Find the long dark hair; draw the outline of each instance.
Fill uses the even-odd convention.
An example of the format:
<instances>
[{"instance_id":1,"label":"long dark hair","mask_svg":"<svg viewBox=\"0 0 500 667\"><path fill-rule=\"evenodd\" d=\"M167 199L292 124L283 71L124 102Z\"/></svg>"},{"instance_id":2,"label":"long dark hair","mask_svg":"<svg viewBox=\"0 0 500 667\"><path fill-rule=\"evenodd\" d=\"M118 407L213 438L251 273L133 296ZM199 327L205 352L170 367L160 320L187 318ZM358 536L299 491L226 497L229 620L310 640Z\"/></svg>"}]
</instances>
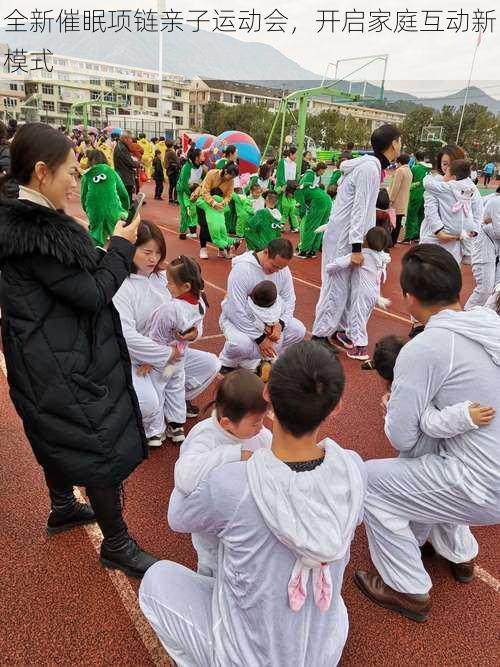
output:
<instances>
[{"instance_id":1,"label":"long dark hair","mask_svg":"<svg viewBox=\"0 0 500 667\"><path fill-rule=\"evenodd\" d=\"M161 269L161 266L165 259L166 255L166 246L165 239L159 227L150 221L142 220L141 221L138 228L137 239L134 245L138 248L146 244L153 239L157 243L160 250L160 259L153 270L154 273L158 273ZM137 269L133 263L131 273L136 273Z\"/></svg>"},{"instance_id":2,"label":"long dark hair","mask_svg":"<svg viewBox=\"0 0 500 667\"><path fill-rule=\"evenodd\" d=\"M204 291L204 281L202 277L201 268L197 261L190 257L184 255L180 255L169 263L169 269L173 276L175 282L179 284L188 283L191 285L191 294L198 299L202 299L208 309L209 304ZM204 311L200 303L200 314L203 314Z\"/></svg>"}]
</instances>

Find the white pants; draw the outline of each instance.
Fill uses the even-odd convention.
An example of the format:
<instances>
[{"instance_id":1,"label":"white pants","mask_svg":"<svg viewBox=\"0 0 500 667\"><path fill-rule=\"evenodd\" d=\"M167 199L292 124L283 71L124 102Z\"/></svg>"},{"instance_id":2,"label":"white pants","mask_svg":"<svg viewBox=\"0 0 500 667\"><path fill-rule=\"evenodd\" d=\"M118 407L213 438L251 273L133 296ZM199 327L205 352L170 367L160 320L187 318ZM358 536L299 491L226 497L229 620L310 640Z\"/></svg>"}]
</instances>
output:
<instances>
[{"instance_id":1,"label":"white pants","mask_svg":"<svg viewBox=\"0 0 500 667\"><path fill-rule=\"evenodd\" d=\"M375 306L379 295L379 287L373 289L367 290L358 289L351 291L351 299L349 307L347 320L348 324L346 331L347 336L355 346L368 346L367 324Z\"/></svg>"},{"instance_id":2,"label":"white pants","mask_svg":"<svg viewBox=\"0 0 500 667\"><path fill-rule=\"evenodd\" d=\"M333 334L338 330L345 329L346 321L346 309L350 306L351 278L352 267L337 271L331 280L326 274L323 279L319 300L316 306L315 318L312 332L314 336L323 337L329 336Z\"/></svg>"},{"instance_id":3,"label":"white pants","mask_svg":"<svg viewBox=\"0 0 500 667\"><path fill-rule=\"evenodd\" d=\"M132 370L134 388L136 392L143 420L143 425L148 438L164 433L165 427L165 385L162 390L158 388L161 384L160 380L155 381L155 376L159 375L157 371L153 371L145 377L138 377L135 365ZM220 369L220 361L215 355L208 352L193 349L189 347L185 352L184 367L185 380L184 384L185 388L184 395L186 400L191 400L203 392L212 382ZM170 419L175 422L179 420Z\"/></svg>"},{"instance_id":4,"label":"white pants","mask_svg":"<svg viewBox=\"0 0 500 667\"><path fill-rule=\"evenodd\" d=\"M500 280L500 264L497 257L492 261L481 263L473 263L472 270L475 281L475 285L474 290L470 296L464 307L465 311L477 306L483 306L494 291L495 286Z\"/></svg>"},{"instance_id":5,"label":"white pants","mask_svg":"<svg viewBox=\"0 0 500 667\"><path fill-rule=\"evenodd\" d=\"M453 563L467 562L476 557L478 550L478 545L468 526L497 524L500 520L499 497L493 504L479 505L470 498L464 481L462 464L455 459L430 454L414 459L391 459L367 461L368 483L364 519L372 561L386 584L398 591L410 594L425 594L432 588L432 581L423 566L419 547L429 536L437 553Z\"/></svg>"},{"instance_id":6,"label":"white pants","mask_svg":"<svg viewBox=\"0 0 500 667\"><path fill-rule=\"evenodd\" d=\"M222 351L219 356L220 361L223 365L231 368L242 367L254 370L260 361L261 357L259 346L248 335L243 333L232 323L226 320L223 325L223 332L226 338L226 342ZM305 325L293 317L284 329L280 340L276 345L278 353L285 350L288 347L303 340L306 333Z\"/></svg>"},{"instance_id":7,"label":"white pants","mask_svg":"<svg viewBox=\"0 0 500 667\"><path fill-rule=\"evenodd\" d=\"M209 667L214 664L213 654L212 607L212 596L215 580L193 572L181 565L168 561L160 561L148 569L142 581L139 592L139 601L141 610L156 633L165 649L179 667Z\"/></svg>"}]
</instances>

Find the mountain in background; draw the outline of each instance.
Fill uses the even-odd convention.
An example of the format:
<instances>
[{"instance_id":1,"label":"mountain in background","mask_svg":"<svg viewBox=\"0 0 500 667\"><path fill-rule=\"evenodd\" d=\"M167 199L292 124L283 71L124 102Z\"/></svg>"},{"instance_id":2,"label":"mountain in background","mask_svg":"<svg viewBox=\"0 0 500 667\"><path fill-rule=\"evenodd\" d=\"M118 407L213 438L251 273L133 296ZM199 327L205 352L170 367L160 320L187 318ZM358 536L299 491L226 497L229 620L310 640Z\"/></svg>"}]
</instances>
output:
<instances>
[{"instance_id":1,"label":"mountain in background","mask_svg":"<svg viewBox=\"0 0 500 667\"><path fill-rule=\"evenodd\" d=\"M303 68L275 48L258 42L243 42L225 34L194 30L191 26L184 25L182 31L164 32L164 51L163 64L165 72L183 75L190 78L196 75L207 78L250 82L280 89L294 90L321 85L321 76ZM45 47L58 54L153 70L158 67L158 39L156 33L122 32L117 33L85 32L40 34L31 32L12 32L0 27L0 43L9 44L11 48L21 48L38 51ZM459 106L463 100L464 90L446 97L419 99L408 93L386 90L385 99L393 110L397 110L394 103L402 101L401 110L405 111L414 103L439 109L446 105ZM477 88L471 88L469 99L496 113L500 113L500 100L496 100ZM376 98L380 91L375 85L367 84L366 94ZM362 92L363 84L353 84L352 93ZM347 83L343 82L338 87L347 91Z\"/></svg>"}]
</instances>

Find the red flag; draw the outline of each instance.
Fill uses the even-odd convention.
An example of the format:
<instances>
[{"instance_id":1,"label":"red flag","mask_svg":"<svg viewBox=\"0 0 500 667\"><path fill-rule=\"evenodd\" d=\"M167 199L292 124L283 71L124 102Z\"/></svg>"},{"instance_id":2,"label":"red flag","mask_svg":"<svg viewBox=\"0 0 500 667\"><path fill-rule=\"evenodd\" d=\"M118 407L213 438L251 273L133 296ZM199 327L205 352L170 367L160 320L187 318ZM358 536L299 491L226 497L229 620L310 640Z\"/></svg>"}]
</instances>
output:
<instances>
[{"instance_id":1,"label":"red flag","mask_svg":"<svg viewBox=\"0 0 500 667\"><path fill-rule=\"evenodd\" d=\"M190 139L188 134L185 132L184 131L182 138L182 149L185 154L189 148L189 143Z\"/></svg>"}]
</instances>

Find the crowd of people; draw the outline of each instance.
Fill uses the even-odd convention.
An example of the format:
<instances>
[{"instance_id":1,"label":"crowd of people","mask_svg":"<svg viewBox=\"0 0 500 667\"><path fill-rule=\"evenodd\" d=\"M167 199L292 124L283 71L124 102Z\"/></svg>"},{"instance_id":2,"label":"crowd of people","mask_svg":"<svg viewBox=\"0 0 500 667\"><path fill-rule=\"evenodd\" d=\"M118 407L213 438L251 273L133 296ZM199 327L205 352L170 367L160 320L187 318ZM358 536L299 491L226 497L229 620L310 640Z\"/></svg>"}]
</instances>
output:
<instances>
[{"instance_id":1,"label":"crowd of people","mask_svg":"<svg viewBox=\"0 0 500 667\"><path fill-rule=\"evenodd\" d=\"M303 174L297 174L294 146L280 160L268 159L251 178L240 172L236 147L228 146L222 159L207 171L202 152L191 145L185 156L170 142L122 135L89 138L83 150L79 138L37 122L19 127L10 141L0 125L0 148L8 143L0 188L0 286L2 339L11 397L45 478L52 506L46 525L49 535L95 521L102 530L101 564L143 579L139 593L140 607L170 656L180 665L334 665L339 661L349 630L341 589L356 527L364 522L374 570L355 572L355 583L369 600L419 622L430 619L432 582L422 562L423 551L444 557L458 583L472 582L478 544L469 526L497 524L500 517L500 423L495 413L500 407L500 188L484 199L471 176L471 165L460 146L447 146L439 153L436 175L422 153L404 154L399 128L385 124L371 134L371 152L355 158L349 145L328 178L326 165L305 154ZM168 511L170 529L191 534L198 561L197 573L143 551L127 530L121 501L123 481L165 439L181 446ZM328 437L320 441L319 430L340 411L345 380L339 348L386 380L384 431L396 453L393 458L367 461ZM384 335L369 356L367 325L375 306L388 306L381 293L391 258L391 247L400 241L412 243L402 260L399 282L413 325L408 339ZM185 253L166 263L167 247L161 227L129 212L143 180L155 179L155 199L161 200L166 179L170 204L178 203L180 240L200 238L199 261ZM225 341L219 356L195 348L208 307L203 275L211 243L231 265L219 323ZM310 341L296 311L296 298L290 264L294 256L306 260L321 252L321 287ZM215 383L211 415L185 432L186 420L200 416L195 399ZM463 263L471 263L476 287L464 307L460 302ZM80 178L80 199L88 220L68 214L69 200ZM74 485L85 486L89 504L76 501ZM284 234L285 224L299 235L297 249ZM272 413L272 431L263 423Z\"/></svg>"}]
</instances>

